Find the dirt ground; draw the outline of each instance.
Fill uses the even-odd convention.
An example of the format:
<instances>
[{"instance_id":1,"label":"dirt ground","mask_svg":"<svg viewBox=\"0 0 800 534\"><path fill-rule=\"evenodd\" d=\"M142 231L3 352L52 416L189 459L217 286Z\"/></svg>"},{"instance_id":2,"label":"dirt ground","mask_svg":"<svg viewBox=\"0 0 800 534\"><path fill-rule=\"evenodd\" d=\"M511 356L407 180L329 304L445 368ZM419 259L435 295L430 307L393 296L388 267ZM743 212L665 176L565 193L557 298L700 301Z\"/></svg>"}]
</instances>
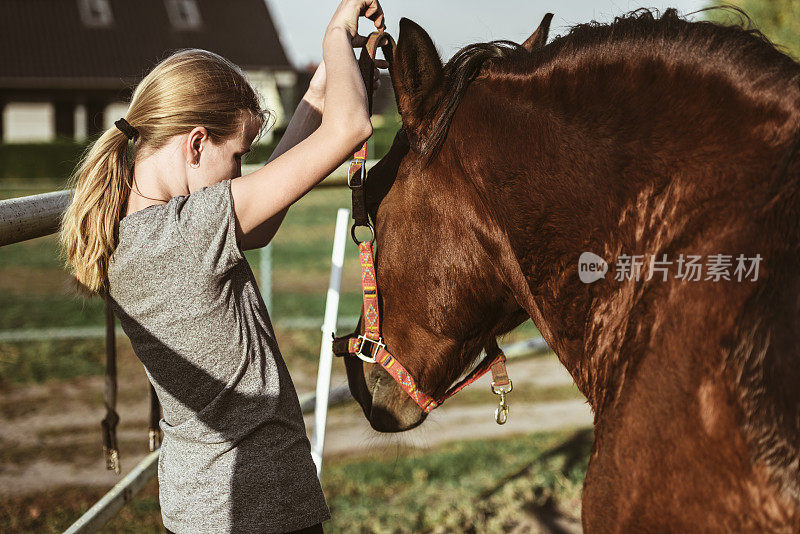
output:
<instances>
[{"instance_id":1,"label":"dirt ground","mask_svg":"<svg viewBox=\"0 0 800 534\"><path fill-rule=\"evenodd\" d=\"M136 357L123 347L119 360L120 372L118 410L121 421L118 429L123 473L119 476L104 469L99 421L105 416L102 400L104 377L93 377L45 385L29 385L3 392L0 400L0 495L21 495L63 485L112 485L147 454L147 380ZM489 375L469 387L472 402L478 396L486 397L484 403L458 402L458 396L432 413L428 420L418 428L401 434L381 434L371 429L358 404L352 403L330 409L327 419L324 456L360 453L388 446L426 448L448 441L490 436L502 437L524 433L591 426L591 414L586 402L578 398L540 403L516 402L514 398L527 388L548 387L571 384L571 379L554 357L542 357L510 362L508 368L516 390L509 395L510 408L509 421L501 427L493 419L495 397L489 391ZM291 370L297 390L302 393L315 390L316 370L304 364ZM343 366L336 361L330 387L346 384ZM305 417L310 437L313 425L313 414Z\"/></svg>"},{"instance_id":2,"label":"dirt ground","mask_svg":"<svg viewBox=\"0 0 800 534\"><path fill-rule=\"evenodd\" d=\"M24 496L68 486L110 488L147 454L147 419L148 413L147 380L140 363L126 343L120 343L118 409L121 421L117 431L121 451L122 473L118 475L104 469L100 423L105 414L102 397L104 377L92 377L44 384L5 388L0 394L0 498ZM508 424L496 425L493 415L496 398L489 390L490 378L486 376L433 412L427 421L415 430L400 434L381 434L371 429L359 406L353 402L328 410L324 458L383 451L388 447L405 448L426 448L446 442L490 436L500 439L516 434L591 426L592 417L586 402L577 395L545 402L535 402L526 392L537 389L570 388L571 378L553 356L508 362L509 373L514 383L514 391L509 395L510 411ZM290 370L298 392L305 393L315 390L316 366L306 361L289 361ZM330 387L346 384L343 365L336 360ZM556 531L575 532L576 525L562 518L554 517ZM311 437L314 415L306 416L307 429ZM525 532L540 532L537 520Z\"/></svg>"}]
</instances>

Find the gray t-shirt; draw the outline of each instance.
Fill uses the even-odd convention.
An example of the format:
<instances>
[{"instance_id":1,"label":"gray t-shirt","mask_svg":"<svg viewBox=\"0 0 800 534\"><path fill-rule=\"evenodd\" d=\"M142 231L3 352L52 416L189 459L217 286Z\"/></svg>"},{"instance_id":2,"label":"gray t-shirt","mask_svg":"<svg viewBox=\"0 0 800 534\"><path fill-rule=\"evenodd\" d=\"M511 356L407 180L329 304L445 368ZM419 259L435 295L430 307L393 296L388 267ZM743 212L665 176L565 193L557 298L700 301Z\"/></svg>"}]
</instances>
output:
<instances>
[{"instance_id":1,"label":"gray t-shirt","mask_svg":"<svg viewBox=\"0 0 800 534\"><path fill-rule=\"evenodd\" d=\"M300 529L331 518L315 469L296 392L276 342L273 329L252 272L235 239L235 221L229 179L182 196L173 197L167 204L150 206L120 220L119 244L110 259L108 271L111 305L157 393L164 410L160 425L164 435L158 467L160 506L165 527L177 533L273 533Z\"/></svg>"}]
</instances>

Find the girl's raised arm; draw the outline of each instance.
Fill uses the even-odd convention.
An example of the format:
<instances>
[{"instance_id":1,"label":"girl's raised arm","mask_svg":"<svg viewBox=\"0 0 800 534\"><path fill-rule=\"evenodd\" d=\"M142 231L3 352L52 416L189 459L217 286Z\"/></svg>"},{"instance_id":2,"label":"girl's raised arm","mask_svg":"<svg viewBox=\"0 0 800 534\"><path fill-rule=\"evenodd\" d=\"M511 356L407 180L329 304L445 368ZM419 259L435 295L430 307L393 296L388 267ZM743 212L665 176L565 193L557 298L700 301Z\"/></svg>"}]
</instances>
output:
<instances>
[{"instance_id":1,"label":"girl's raised arm","mask_svg":"<svg viewBox=\"0 0 800 534\"><path fill-rule=\"evenodd\" d=\"M265 224L276 216L282 220L282 212L345 161L372 133L367 106L366 93L353 50L353 43L361 40L357 33L358 18L363 15L373 20L377 28L384 28L384 17L378 0L344 0L339 6L326 30L323 42L323 57L327 74L324 109L320 126L304 139L257 171L231 181L231 190L237 222L237 239L241 240L244 248L252 248L254 239L247 236L260 227L262 236L269 233L263 231Z\"/></svg>"}]
</instances>

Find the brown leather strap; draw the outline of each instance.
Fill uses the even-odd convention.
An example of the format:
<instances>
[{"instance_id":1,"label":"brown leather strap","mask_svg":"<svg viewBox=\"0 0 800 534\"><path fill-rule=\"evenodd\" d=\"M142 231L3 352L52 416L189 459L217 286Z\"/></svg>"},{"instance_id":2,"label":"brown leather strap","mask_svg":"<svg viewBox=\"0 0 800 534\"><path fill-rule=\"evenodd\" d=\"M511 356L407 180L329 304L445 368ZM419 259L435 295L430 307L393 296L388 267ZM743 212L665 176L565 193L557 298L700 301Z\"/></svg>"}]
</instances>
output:
<instances>
[{"instance_id":1,"label":"brown leather strap","mask_svg":"<svg viewBox=\"0 0 800 534\"><path fill-rule=\"evenodd\" d=\"M348 356L350 353L349 341L354 336L352 335L341 337L334 337L333 342L333 351L336 356L343 357Z\"/></svg>"},{"instance_id":2,"label":"brown leather strap","mask_svg":"<svg viewBox=\"0 0 800 534\"><path fill-rule=\"evenodd\" d=\"M374 90L374 81L375 61L378 48L382 50L385 58L391 69L395 44L394 40L389 34L382 31L376 31L369 35L367 41L363 47L358 61L359 67L365 87L367 98L369 116L373 114ZM360 172L360 179L350 180L350 187L352 191L352 217L356 226L366 226L370 223L366 207L366 196L364 180L365 168L354 169L351 165L350 173ZM359 159L359 155L363 157L362 166L366 164L366 149L367 143L365 142L361 149L354 155L354 162Z\"/></svg>"},{"instance_id":3,"label":"brown leather strap","mask_svg":"<svg viewBox=\"0 0 800 534\"><path fill-rule=\"evenodd\" d=\"M379 47L382 51L385 59L389 64L390 72L393 65L393 57L395 42L391 35L382 31L376 31L369 35L366 43L363 47L358 62L362 77L364 81L368 100L368 109L371 117L373 110L374 84L374 75L376 55Z\"/></svg>"}]
</instances>

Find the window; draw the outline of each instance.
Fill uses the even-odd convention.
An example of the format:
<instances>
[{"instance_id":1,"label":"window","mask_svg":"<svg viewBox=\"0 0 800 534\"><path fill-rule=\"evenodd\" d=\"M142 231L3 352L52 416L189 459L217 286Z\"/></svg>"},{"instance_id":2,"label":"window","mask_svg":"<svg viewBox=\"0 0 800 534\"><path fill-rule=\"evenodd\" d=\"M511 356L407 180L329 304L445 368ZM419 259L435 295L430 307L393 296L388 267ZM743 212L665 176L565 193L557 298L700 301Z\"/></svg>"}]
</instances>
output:
<instances>
[{"instance_id":1,"label":"window","mask_svg":"<svg viewBox=\"0 0 800 534\"><path fill-rule=\"evenodd\" d=\"M78 0L78 6L81 20L85 26L92 28L103 28L110 27L113 23L113 16L109 0Z\"/></svg>"},{"instance_id":2,"label":"window","mask_svg":"<svg viewBox=\"0 0 800 534\"><path fill-rule=\"evenodd\" d=\"M196 0L166 0L166 6L167 12L170 22L175 29L182 30L194 30L199 29L202 25L202 21L199 9Z\"/></svg>"}]
</instances>

